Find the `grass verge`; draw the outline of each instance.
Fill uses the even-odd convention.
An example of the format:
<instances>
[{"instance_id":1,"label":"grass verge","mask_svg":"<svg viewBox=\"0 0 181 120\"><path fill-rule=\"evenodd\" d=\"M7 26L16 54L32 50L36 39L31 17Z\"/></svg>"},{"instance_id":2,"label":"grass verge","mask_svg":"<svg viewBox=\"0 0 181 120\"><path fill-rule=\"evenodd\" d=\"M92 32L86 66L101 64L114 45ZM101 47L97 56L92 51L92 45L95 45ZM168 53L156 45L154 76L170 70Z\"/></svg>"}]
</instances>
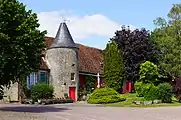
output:
<instances>
[{"instance_id":1,"label":"grass verge","mask_svg":"<svg viewBox=\"0 0 181 120\"><path fill-rule=\"evenodd\" d=\"M146 105L142 104L138 105L134 104L133 101L140 99L140 101L144 99L143 98L139 98L135 96L137 95L133 93L126 93L128 94L123 94L123 96L127 99L125 101L116 103L106 104L104 105L106 106L121 107L156 107L171 106L181 106L181 102L180 104L175 98L173 98L172 103L164 103L156 104Z\"/></svg>"}]
</instances>

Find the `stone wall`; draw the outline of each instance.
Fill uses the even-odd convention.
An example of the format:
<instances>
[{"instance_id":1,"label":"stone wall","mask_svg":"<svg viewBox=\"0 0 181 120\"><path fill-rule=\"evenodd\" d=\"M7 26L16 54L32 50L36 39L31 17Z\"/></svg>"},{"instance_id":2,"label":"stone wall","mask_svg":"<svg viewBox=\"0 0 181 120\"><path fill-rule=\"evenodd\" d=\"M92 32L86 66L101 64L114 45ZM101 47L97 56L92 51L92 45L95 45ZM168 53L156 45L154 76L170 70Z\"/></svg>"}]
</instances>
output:
<instances>
[{"instance_id":1,"label":"stone wall","mask_svg":"<svg viewBox=\"0 0 181 120\"><path fill-rule=\"evenodd\" d=\"M11 84L9 88L5 87L4 90L4 97L5 95L4 100L9 101L18 101L18 83L17 82L13 84Z\"/></svg>"},{"instance_id":2,"label":"stone wall","mask_svg":"<svg viewBox=\"0 0 181 120\"><path fill-rule=\"evenodd\" d=\"M65 93L69 94L69 86L76 86L77 88L78 78L79 80L78 73L78 62L77 49L65 48L51 48L53 49L48 49L46 55L46 59L49 64L50 70L50 76L49 80L50 82L54 87L54 93L55 97L59 98L64 96L64 92ZM71 78L71 73L75 73L75 81L72 81ZM77 92L76 93L77 95Z\"/></svg>"}]
</instances>

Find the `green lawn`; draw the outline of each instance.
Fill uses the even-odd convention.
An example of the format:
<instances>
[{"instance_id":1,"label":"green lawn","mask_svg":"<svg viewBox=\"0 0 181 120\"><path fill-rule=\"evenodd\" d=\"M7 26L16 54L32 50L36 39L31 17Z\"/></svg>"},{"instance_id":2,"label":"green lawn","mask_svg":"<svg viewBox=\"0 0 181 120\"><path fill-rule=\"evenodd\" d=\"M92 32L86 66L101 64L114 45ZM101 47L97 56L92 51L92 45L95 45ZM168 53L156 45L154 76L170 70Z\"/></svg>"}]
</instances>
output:
<instances>
[{"instance_id":1,"label":"green lawn","mask_svg":"<svg viewBox=\"0 0 181 120\"><path fill-rule=\"evenodd\" d=\"M131 103L134 101L140 99L141 102L143 99L144 98L140 98L136 97L136 94L130 94L132 93L128 94L123 94L123 95L126 99L126 100L122 102L109 104L105 104L105 106L109 106L120 107L152 107L167 106L181 106L181 102L180 104L176 99L173 98L173 102L171 103L162 103L158 104L146 105L141 104L143 105L138 105Z\"/></svg>"}]
</instances>

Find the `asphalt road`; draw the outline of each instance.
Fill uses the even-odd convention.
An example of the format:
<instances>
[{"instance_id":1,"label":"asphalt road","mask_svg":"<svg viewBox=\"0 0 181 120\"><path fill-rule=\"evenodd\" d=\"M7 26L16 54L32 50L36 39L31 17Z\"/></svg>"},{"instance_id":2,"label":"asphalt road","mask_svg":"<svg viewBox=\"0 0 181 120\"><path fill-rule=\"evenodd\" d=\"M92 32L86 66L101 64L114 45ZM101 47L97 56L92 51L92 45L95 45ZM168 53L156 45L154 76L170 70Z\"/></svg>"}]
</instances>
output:
<instances>
[{"instance_id":1,"label":"asphalt road","mask_svg":"<svg viewBox=\"0 0 181 120\"><path fill-rule=\"evenodd\" d=\"M135 108L115 107L100 107L93 105L79 105L75 104L61 105L38 106L20 105L4 104L0 104L0 120L181 120L181 115L180 110L181 112L181 107L169 107L149 108Z\"/></svg>"}]
</instances>

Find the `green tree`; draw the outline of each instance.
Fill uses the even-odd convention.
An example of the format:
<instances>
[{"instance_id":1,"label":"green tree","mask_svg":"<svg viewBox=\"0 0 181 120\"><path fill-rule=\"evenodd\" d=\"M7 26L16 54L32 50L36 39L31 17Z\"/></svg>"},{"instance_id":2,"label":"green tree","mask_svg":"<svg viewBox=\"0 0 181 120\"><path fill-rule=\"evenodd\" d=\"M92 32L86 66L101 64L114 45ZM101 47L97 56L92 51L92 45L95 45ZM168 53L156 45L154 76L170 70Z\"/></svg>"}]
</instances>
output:
<instances>
[{"instance_id":1,"label":"green tree","mask_svg":"<svg viewBox=\"0 0 181 120\"><path fill-rule=\"evenodd\" d=\"M112 41L108 43L106 48L103 53L104 57L104 61L103 68L105 80L106 82L106 86L114 89L119 92L120 92L121 89L123 84L124 76L124 67L122 58L121 53L117 46L116 42Z\"/></svg>"},{"instance_id":2,"label":"green tree","mask_svg":"<svg viewBox=\"0 0 181 120\"><path fill-rule=\"evenodd\" d=\"M0 0L0 85L8 85L12 82L14 82L19 79L22 77L20 76L25 76L29 74L33 71L38 69L41 61L41 53L43 49L44 45L44 36L46 33L46 31L41 31L37 29L39 26L37 16L37 14L33 13L32 14L32 10L26 10L26 6L22 3L21 3L17 0Z\"/></svg>"},{"instance_id":3,"label":"green tree","mask_svg":"<svg viewBox=\"0 0 181 120\"><path fill-rule=\"evenodd\" d=\"M137 29L132 31L128 28L128 29L123 26L121 30L115 32L115 35L112 40L117 42L116 43L118 44L118 48L122 51L122 53L125 69L125 79L128 80L132 81L133 83L140 78L139 77L140 64L146 61L150 61L156 64L158 63L157 49L150 38L150 34L145 28L139 29L141 30Z\"/></svg>"},{"instance_id":4,"label":"green tree","mask_svg":"<svg viewBox=\"0 0 181 120\"><path fill-rule=\"evenodd\" d=\"M139 74L140 76L139 81L143 82L144 83L151 83L155 84L157 82L159 73L158 74L158 69L157 65L154 64L149 61L147 61L145 62L140 65L140 69Z\"/></svg>"},{"instance_id":5,"label":"green tree","mask_svg":"<svg viewBox=\"0 0 181 120\"><path fill-rule=\"evenodd\" d=\"M154 41L158 47L161 51L160 57L161 55L160 65L161 69L167 74L167 76L177 76L181 75L181 4L174 4L172 8L170 10L167 16L168 16L168 20L164 20L166 19L160 17L155 20L154 21L154 22L157 27L152 33L151 36Z\"/></svg>"},{"instance_id":6,"label":"green tree","mask_svg":"<svg viewBox=\"0 0 181 120\"><path fill-rule=\"evenodd\" d=\"M143 63L140 66L139 76L140 76L138 81L135 82L135 89L138 96L142 96L147 95L149 91L154 85L158 85L159 83L158 78L159 74L157 65L154 64L149 61L147 61Z\"/></svg>"}]
</instances>

